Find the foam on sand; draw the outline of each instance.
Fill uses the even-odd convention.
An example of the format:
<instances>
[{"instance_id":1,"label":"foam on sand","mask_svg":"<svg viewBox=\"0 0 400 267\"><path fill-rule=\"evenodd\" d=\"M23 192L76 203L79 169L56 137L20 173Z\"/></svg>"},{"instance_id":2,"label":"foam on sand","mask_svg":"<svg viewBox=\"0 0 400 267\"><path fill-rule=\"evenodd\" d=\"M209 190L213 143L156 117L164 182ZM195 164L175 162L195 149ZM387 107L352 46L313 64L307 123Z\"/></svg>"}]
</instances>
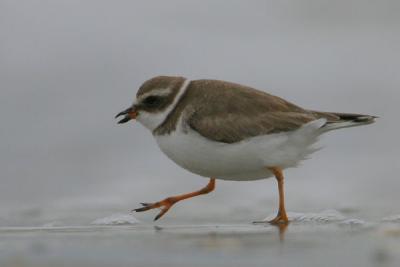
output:
<instances>
[{"instance_id":1,"label":"foam on sand","mask_svg":"<svg viewBox=\"0 0 400 267\"><path fill-rule=\"evenodd\" d=\"M138 224L139 222L135 217L130 214L113 214L113 215L106 217L97 219L90 224L97 225L129 225Z\"/></svg>"},{"instance_id":2,"label":"foam on sand","mask_svg":"<svg viewBox=\"0 0 400 267\"><path fill-rule=\"evenodd\" d=\"M315 213L306 213L292 212L288 212L288 217L291 222L302 223L338 223L348 225L362 225L366 223L361 220L348 218L338 211L333 209L329 210L325 210L321 212ZM274 218L276 215L270 215L263 221L268 221Z\"/></svg>"},{"instance_id":3,"label":"foam on sand","mask_svg":"<svg viewBox=\"0 0 400 267\"><path fill-rule=\"evenodd\" d=\"M381 219L383 220L380 221L384 222L399 223L400 223L400 215L390 215L392 216L388 216Z\"/></svg>"}]
</instances>

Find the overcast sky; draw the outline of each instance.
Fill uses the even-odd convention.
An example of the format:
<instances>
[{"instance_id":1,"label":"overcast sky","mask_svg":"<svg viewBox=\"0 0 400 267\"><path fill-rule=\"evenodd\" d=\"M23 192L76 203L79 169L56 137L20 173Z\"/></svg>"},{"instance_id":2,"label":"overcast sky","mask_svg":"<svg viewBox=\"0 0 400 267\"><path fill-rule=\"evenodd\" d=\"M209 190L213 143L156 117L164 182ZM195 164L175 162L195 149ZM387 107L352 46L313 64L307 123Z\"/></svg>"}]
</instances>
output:
<instances>
[{"instance_id":1,"label":"overcast sky","mask_svg":"<svg viewBox=\"0 0 400 267\"><path fill-rule=\"evenodd\" d=\"M139 201L155 201L174 193L183 193L203 186L207 181L181 169L159 151L150 133L139 124L117 125L112 117L130 104L141 83L155 75L180 75L192 78L215 78L249 85L287 99L303 107L328 111L365 113L381 116L375 125L332 132L320 141L324 148L301 167L287 172L288 202L297 203L300 199L311 206L318 202L328 207L345 204L362 206L365 201L399 212L399 141L400 51L400 1L316 1L309 0L259 1L109 1L0 0L0 187L0 209L53 205L67 206L115 204L123 209L134 208ZM276 184L270 180L251 183L219 182L214 196L205 197L191 205L199 207L218 203L227 207L235 206L241 198L249 203L276 198Z\"/></svg>"}]
</instances>

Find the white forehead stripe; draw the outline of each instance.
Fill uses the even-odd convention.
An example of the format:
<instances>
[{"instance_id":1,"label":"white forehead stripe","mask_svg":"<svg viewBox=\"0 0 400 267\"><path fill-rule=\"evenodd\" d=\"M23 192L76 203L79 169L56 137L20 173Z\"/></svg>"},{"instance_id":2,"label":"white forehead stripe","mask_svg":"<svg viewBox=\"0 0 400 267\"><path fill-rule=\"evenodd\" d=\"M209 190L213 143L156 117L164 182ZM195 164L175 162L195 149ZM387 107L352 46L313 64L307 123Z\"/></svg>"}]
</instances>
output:
<instances>
[{"instance_id":1,"label":"white forehead stripe","mask_svg":"<svg viewBox=\"0 0 400 267\"><path fill-rule=\"evenodd\" d=\"M172 89L170 88L162 88L158 89L155 89L140 96L139 97L137 100L139 102L140 102L144 99L149 96L164 96L169 95L172 91Z\"/></svg>"},{"instance_id":2,"label":"white forehead stripe","mask_svg":"<svg viewBox=\"0 0 400 267\"><path fill-rule=\"evenodd\" d=\"M138 117L137 115L137 120L147 128L151 131L155 130L157 127L163 123L171 111L174 109L181 98L186 91L191 81L192 80L186 79L182 85L179 89L178 92L173 101L166 109L160 112L156 113L151 113L144 111L140 111ZM151 95L154 95L154 90L152 90ZM139 103L142 98L141 96L138 100ZM164 88L163 91L167 91ZM145 93L143 96L146 95Z\"/></svg>"}]
</instances>

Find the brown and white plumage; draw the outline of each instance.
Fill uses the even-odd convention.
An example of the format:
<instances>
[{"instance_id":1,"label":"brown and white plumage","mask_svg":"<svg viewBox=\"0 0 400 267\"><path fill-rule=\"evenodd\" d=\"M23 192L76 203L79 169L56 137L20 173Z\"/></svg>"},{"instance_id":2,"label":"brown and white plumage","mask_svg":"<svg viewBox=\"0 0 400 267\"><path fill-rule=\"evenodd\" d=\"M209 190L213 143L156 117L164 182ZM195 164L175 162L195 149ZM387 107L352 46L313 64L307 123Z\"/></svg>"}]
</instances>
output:
<instances>
[{"instance_id":1,"label":"brown and white plumage","mask_svg":"<svg viewBox=\"0 0 400 267\"><path fill-rule=\"evenodd\" d=\"M375 117L367 115L315 111L302 108L283 99L249 87L229 82L214 80L200 80L190 81L182 77L159 76L146 81L138 91L134 105L118 115L126 115L122 122L135 118L151 131L162 151L177 164L186 169L202 176L230 180L252 180L282 176L281 170L295 166L314 151L313 145L321 134L334 129L357 126L373 123Z\"/></svg>"},{"instance_id":2,"label":"brown and white plumage","mask_svg":"<svg viewBox=\"0 0 400 267\"><path fill-rule=\"evenodd\" d=\"M252 137L269 134L292 131L311 121L323 118L327 119L327 124L346 122L354 122L353 126L373 122L373 117L364 115L331 113L310 111L299 107L283 99L252 88L228 82L213 80L199 80L191 82L171 116L172 121L169 123L176 123L176 118L185 110L186 122L191 128L203 136L211 140L226 143L234 143ZM156 134L170 131L171 128L166 121L155 130Z\"/></svg>"}]
</instances>

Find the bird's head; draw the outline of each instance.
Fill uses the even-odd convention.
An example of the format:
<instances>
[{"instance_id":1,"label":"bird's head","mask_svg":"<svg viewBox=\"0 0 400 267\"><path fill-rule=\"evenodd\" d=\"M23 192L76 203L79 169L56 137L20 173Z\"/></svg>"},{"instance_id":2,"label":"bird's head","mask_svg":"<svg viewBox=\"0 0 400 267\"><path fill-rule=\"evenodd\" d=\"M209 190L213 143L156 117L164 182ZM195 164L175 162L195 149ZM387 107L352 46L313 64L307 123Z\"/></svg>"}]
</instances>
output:
<instances>
[{"instance_id":1,"label":"bird's head","mask_svg":"<svg viewBox=\"0 0 400 267\"><path fill-rule=\"evenodd\" d=\"M138 120L142 124L147 128L152 131L157 128L160 124L164 122L170 111L174 108L185 83L186 79L182 77L158 76L144 82L137 92L135 101L129 108L117 114L116 117L124 116L118 123L122 124L134 119Z\"/></svg>"}]
</instances>

